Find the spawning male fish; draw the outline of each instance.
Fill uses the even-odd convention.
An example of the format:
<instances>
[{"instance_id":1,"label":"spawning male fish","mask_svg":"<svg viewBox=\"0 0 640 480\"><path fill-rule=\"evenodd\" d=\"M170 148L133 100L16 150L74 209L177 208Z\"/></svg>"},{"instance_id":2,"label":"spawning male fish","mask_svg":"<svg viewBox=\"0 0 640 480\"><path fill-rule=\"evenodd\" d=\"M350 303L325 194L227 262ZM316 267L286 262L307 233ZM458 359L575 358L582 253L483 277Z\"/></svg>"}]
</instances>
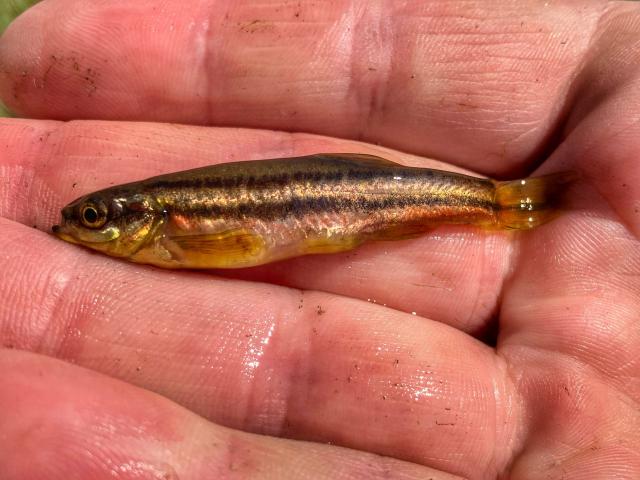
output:
<instances>
[{"instance_id":1,"label":"spawning male fish","mask_svg":"<svg viewBox=\"0 0 640 480\"><path fill-rule=\"evenodd\" d=\"M441 224L469 224L491 229L529 229L546 221L553 215L557 195L566 178L563 174L522 180L502 182L437 170L403 166L375 156L356 154L320 154L303 157L227 163L165 175L102 190L79 198L63 209L61 225L54 226L53 231L58 237L116 257L167 268L236 268L253 266L302 255L345 251L371 240L391 240L415 237Z\"/></svg>"}]
</instances>

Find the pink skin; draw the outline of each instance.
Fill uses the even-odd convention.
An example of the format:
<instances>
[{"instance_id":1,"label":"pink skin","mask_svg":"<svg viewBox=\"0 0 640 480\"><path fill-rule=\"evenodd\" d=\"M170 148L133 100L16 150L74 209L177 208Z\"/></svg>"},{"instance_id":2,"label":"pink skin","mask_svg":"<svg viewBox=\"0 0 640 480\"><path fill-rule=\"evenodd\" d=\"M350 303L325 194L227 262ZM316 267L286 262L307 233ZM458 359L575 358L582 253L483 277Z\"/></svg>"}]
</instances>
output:
<instances>
[{"instance_id":1,"label":"pink skin","mask_svg":"<svg viewBox=\"0 0 640 480\"><path fill-rule=\"evenodd\" d=\"M18 113L41 120L0 120L0 232L0 413L0 455L0 479L18 479L119 478L281 478L303 474L320 478L471 478L475 479L636 478L640 477L640 240L640 121L640 6L634 3L572 2L318 2L248 2L161 0L46 0L17 20L0 40L0 96ZM111 259L59 241L47 233L65 202L97 188L180 169L224 161L305 154L322 151L374 152L406 164L444 167L426 155L450 161L446 168L499 176L574 170L582 177L570 192L571 209L552 223L521 235L443 227L418 240L372 244L347 254L303 258L245 271L200 273L160 270ZM499 331L495 348L479 340L492 330ZM202 124L208 127L126 122L133 120ZM58 122L85 118L118 120Z\"/></svg>"}]
</instances>

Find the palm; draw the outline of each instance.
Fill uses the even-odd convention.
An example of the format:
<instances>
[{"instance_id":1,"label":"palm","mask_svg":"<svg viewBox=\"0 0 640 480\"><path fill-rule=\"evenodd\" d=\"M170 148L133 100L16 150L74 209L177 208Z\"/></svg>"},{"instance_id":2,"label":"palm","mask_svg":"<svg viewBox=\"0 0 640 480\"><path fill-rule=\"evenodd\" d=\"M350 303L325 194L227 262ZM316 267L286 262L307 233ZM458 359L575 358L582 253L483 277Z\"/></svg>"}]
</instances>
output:
<instances>
[{"instance_id":1,"label":"palm","mask_svg":"<svg viewBox=\"0 0 640 480\"><path fill-rule=\"evenodd\" d=\"M0 90L5 100L23 114L43 118L105 118L119 122L6 120L0 124L0 209L4 246L0 254L0 364L0 410L14 414L0 417L0 463L5 478L29 478L43 473L98 478L131 473L162 478L275 477L311 472L328 477L450 478L445 472L472 478L606 478L638 475L639 333L638 174L633 162L639 149L637 53L625 47L638 43L639 8L621 5L599 13L586 8L555 15L551 7L534 6L526 17L521 5L497 19L491 12L454 4L416 2L384 12L356 3L331 2L331 7L245 6L229 2L227 12L193 1L200 11L186 12L178 0L167 1L153 14L151 2L108 2L103 6L79 0L47 0L14 25L0 43ZM417 240L368 245L352 253L304 258L250 270L212 274L160 271L91 254L29 227L49 228L65 201L102 186L212 162L334 151L372 152L406 163L441 167L440 163L373 146L377 142L491 175L519 174L532 169L536 157L551 152L539 171L577 170L582 178L571 192L572 210L551 224L519 236L445 227ZM309 135L219 128L226 125L307 131L368 140L370 144ZM81 5L86 9L65 27L51 21ZM216 128L130 123L125 120L213 124ZM499 332L496 349L480 342L496 325ZM29 48L16 48L27 32L35 37ZM272 437L329 442L333 445L276 440ZM52 357L68 360L90 370L55 362ZM270 435L264 438L221 427Z\"/></svg>"}]
</instances>

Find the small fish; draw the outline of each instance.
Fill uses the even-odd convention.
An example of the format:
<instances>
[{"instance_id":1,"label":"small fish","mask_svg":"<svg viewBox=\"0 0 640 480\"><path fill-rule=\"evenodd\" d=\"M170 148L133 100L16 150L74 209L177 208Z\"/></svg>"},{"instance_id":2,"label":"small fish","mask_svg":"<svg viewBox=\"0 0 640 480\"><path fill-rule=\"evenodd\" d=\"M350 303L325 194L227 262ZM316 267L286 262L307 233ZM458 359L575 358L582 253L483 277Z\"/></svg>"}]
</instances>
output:
<instances>
[{"instance_id":1,"label":"small fish","mask_svg":"<svg viewBox=\"0 0 640 480\"><path fill-rule=\"evenodd\" d=\"M567 180L566 174L503 182L437 170L403 166L378 157L360 154L319 154L304 157L227 163L165 175L102 190L79 198L62 209L62 223L53 227L53 232L60 238L113 256L166 268L237 268L254 266L301 255L340 252L352 249L366 241L414 238L442 224L469 224L491 229L529 229L544 223L557 213L557 199Z\"/></svg>"}]
</instances>

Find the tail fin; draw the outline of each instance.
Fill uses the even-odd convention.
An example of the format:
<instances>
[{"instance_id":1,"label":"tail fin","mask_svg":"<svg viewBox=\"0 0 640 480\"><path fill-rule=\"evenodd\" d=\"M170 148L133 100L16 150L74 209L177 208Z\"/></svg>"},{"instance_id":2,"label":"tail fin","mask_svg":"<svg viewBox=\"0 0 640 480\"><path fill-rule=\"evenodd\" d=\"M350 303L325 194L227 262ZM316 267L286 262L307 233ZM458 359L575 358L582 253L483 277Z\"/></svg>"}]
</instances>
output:
<instances>
[{"instance_id":1,"label":"tail fin","mask_svg":"<svg viewBox=\"0 0 640 480\"><path fill-rule=\"evenodd\" d=\"M549 221L559 214L562 203L562 197L569 184L576 179L576 175L570 172L565 172L540 177L501 182L495 182L496 188L495 201L498 207L496 214L499 228L512 229L530 229Z\"/></svg>"}]
</instances>

